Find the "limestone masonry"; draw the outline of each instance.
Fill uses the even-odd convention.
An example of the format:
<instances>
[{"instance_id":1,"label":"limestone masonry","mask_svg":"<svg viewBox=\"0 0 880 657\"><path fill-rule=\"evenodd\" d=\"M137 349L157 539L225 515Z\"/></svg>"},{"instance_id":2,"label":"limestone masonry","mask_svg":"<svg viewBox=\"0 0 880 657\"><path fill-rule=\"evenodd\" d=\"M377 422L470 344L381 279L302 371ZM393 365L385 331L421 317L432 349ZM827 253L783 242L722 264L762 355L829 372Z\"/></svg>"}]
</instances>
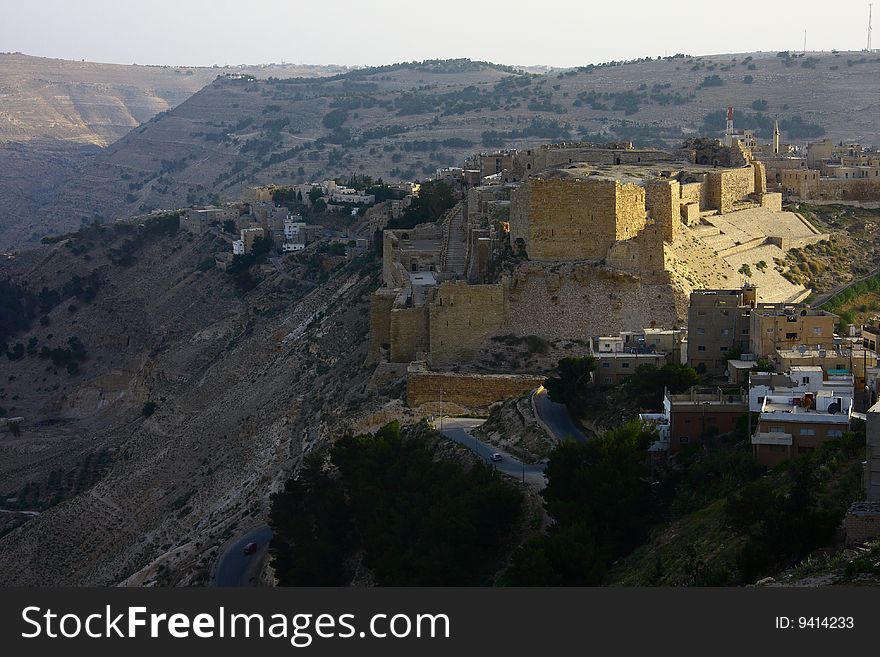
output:
<instances>
[{"instance_id":1,"label":"limestone masonry","mask_svg":"<svg viewBox=\"0 0 880 657\"><path fill-rule=\"evenodd\" d=\"M676 152L636 149L629 144L563 145L477 156L467 166L482 173L482 184L466 190L460 203L436 223L383 232L383 286L372 297L370 361L400 363L423 361L431 368L467 367L470 360L493 336L509 335L578 340L651 326L673 327L686 325L689 293L698 288L735 288L747 282L758 287L760 302L800 302L809 291L784 279L769 263L785 257L785 249L826 239L799 214L782 211L781 194L767 189L766 169L739 142L727 147L713 140L691 140ZM426 388L421 378L409 376L416 400Z\"/></svg>"}]
</instances>

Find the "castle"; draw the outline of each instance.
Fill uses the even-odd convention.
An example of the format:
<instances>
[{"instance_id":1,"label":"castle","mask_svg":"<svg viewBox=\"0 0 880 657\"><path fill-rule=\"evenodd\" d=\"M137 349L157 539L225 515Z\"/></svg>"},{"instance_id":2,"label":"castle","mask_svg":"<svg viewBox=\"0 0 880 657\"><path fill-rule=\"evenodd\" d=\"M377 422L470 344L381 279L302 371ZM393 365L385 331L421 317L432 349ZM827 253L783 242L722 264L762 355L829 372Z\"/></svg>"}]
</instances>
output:
<instances>
[{"instance_id":1,"label":"castle","mask_svg":"<svg viewBox=\"0 0 880 657\"><path fill-rule=\"evenodd\" d=\"M761 289L761 302L795 302L807 297L808 290L785 279L773 260L784 260L786 250L826 238L798 214L782 211L781 194L767 191L765 168L736 140L728 147L714 140L694 139L675 152L633 148L631 144L569 144L475 156L468 166L481 172L483 185L469 189L464 199L436 224L383 232L383 285L372 297L370 361L400 363L423 360L435 368L466 364L492 336L511 334L582 340L649 325L677 326L685 323L689 293L694 289L735 286L747 281Z\"/></svg>"}]
</instances>

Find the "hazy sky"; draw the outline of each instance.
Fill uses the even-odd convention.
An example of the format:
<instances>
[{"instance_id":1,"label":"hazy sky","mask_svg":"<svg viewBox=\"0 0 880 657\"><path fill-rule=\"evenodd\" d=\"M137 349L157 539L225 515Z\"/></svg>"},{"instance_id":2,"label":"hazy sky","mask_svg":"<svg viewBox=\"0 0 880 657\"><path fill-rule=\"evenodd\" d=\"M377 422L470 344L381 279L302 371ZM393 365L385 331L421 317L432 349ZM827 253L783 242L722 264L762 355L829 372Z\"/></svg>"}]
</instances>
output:
<instances>
[{"instance_id":1,"label":"hazy sky","mask_svg":"<svg viewBox=\"0 0 880 657\"><path fill-rule=\"evenodd\" d=\"M731 0L729 12L725 2L641 0L614 1L562 0L333 0L329 1L277 0L0 0L0 51L19 51L34 55L105 62L182 65L293 63L371 65L418 59L466 57L508 64L571 66L588 63L677 53L696 54L801 49L806 28L808 50L856 50L866 47L868 2L860 0ZM875 23L880 27L880 0ZM880 47L880 28L873 43Z\"/></svg>"}]
</instances>

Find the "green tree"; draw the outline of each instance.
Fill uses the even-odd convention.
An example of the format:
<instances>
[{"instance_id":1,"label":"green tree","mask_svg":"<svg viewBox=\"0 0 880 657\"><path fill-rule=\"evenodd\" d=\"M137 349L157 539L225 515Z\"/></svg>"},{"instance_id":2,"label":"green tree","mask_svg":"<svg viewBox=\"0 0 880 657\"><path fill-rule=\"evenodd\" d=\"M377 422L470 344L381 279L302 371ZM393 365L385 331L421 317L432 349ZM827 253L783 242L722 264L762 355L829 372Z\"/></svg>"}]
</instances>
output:
<instances>
[{"instance_id":1,"label":"green tree","mask_svg":"<svg viewBox=\"0 0 880 657\"><path fill-rule=\"evenodd\" d=\"M388 224L388 228L411 228L420 223L433 222L438 220L444 213L455 205L455 199L451 187L443 181L428 181L421 185L418 196L414 197L412 203L400 217L390 220Z\"/></svg>"},{"instance_id":2,"label":"green tree","mask_svg":"<svg viewBox=\"0 0 880 657\"><path fill-rule=\"evenodd\" d=\"M552 401L566 405L573 414L578 414L583 404L591 379L591 374L596 368L596 359L591 356L571 357L560 360L557 367L558 377L549 377L544 384Z\"/></svg>"},{"instance_id":3,"label":"green tree","mask_svg":"<svg viewBox=\"0 0 880 657\"><path fill-rule=\"evenodd\" d=\"M595 585L600 583L609 565L644 539L652 517L653 508L645 463L645 449L654 436L644 432L636 421L584 443L569 441L558 447L551 454L546 471L548 482L542 494L547 512L556 521L546 535L531 540L516 551L504 581L513 585Z\"/></svg>"},{"instance_id":4,"label":"green tree","mask_svg":"<svg viewBox=\"0 0 880 657\"><path fill-rule=\"evenodd\" d=\"M699 383L700 377L696 370L685 365L667 364L660 368L653 365L643 365L638 367L632 376L627 379L624 385L629 395L636 400L641 407L655 409L659 407L663 401L664 390L668 389L670 393L676 394L686 391Z\"/></svg>"}]
</instances>

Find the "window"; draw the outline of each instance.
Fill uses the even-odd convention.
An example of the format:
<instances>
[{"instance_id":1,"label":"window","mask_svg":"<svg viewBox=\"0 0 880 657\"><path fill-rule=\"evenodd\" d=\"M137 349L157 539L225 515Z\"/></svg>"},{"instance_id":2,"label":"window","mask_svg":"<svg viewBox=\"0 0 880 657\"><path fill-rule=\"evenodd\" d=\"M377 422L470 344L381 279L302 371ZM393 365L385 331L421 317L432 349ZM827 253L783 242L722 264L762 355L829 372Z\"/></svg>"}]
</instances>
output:
<instances>
[{"instance_id":1,"label":"window","mask_svg":"<svg viewBox=\"0 0 880 657\"><path fill-rule=\"evenodd\" d=\"M772 433L785 433L784 427L780 426L772 426L769 432Z\"/></svg>"},{"instance_id":2,"label":"window","mask_svg":"<svg viewBox=\"0 0 880 657\"><path fill-rule=\"evenodd\" d=\"M721 334L723 336L728 336L730 332L730 330L726 328L724 329L722 329Z\"/></svg>"},{"instance_id":3,"label":"window","mask_svg":"<svg viewBox=\"0 0 880 657\"><path fill-rule=\"evenodd\" d=\"M612 382L612 378L610 377L605 377L605 383L607 384L611 384Z\"/></svg>"},{"instance_id":4,"label":"window","mask_svg":"<svg viewBox=\"0 0 880 657\"><path fill-rule=\"evenodd\" d=\"M706 346L704 345L698 345L697 349L699 350L697 351L706 351Z\"/></svg>"},{"instance_id":5,"label":"window","mask_svg":"<svg viewBox=\"0 0 880 657\"><path fill-rule=\"evenodd\" d=\"M728 351L728 347L726 346L721 346L720 349L721 352L725 352Z\"/></svg>"},{"instance_id":6,"label":"window","mask_svg":"<svg viewBox=\"0 0 880 657\"><path fill-rule=\"evenodd\" d=\"M686 444L689 442L689 438L686 436L681 436L679 439L679 443L682 444Z\"/></svg>"},{"instance_id":7,"label":"window","mask_svg":"<svg viewBox=\"0 0 880 657\"><path fill-rule=\"evenodd\" d=\"M811 428L801 428L799 432L801 436L812 436L816 434L815 429Z\"/></svg>"},{"instance_id":8,"label":"window","mask_svg":"<svg viewBox=\"0 0 880 657\"><path fill-rule=\"evenodd\" d=\"M798 337L797 333L791 332L787 332L786 335L786 339L789 340L796 340Z\"/></svg>"},{"instance_id":9,"label":"window","mask_svg":"<svg viewBox=\"0 0 880 657\"><path fill-rule=\"evenodd\" d=\"M701 327L698 327L696 333L700 335L704 335L705 333L705 328Z\"/></svg>"},{"instance_id":10,"label":"window","mask_svg":"<svg viewBox=\"0 0 880 657\"><path fill-rule=\"evenodd\" d=\"M822 327L814 327L813 330L813 334L819 336L821 336L823 333Z\"/></svg>"},{"instance_id":11,"label":"window","mask_svg":"<svg viewBox=\"0 0 880 657\"><path fill-rule=\"evenodd\" d=\"M628 369L630 367L630 363L626 362L623 362L622 364L622 368L624 369Z\"/></svg>"},{"instance_id":12,"label":"window","mask_svg":"<svg viewBox=\"0 0 880 657\"><path fill-rule=\"evenodd\" d=\"M832 438L839 438L843 437L843 431L838 429L829 429L826 433L827 437Z\"/></svg>"},{"instance_id":13,"label":"window","mask_svg":"<svg viewBox=\"0 0 880 657\"><path fill-rule=\"evenodd\" d=\"M610 362L606 361L603 361L602 363L602 367L605 368L609 368L610 366Z\"/></svg>"}]
</instances>

